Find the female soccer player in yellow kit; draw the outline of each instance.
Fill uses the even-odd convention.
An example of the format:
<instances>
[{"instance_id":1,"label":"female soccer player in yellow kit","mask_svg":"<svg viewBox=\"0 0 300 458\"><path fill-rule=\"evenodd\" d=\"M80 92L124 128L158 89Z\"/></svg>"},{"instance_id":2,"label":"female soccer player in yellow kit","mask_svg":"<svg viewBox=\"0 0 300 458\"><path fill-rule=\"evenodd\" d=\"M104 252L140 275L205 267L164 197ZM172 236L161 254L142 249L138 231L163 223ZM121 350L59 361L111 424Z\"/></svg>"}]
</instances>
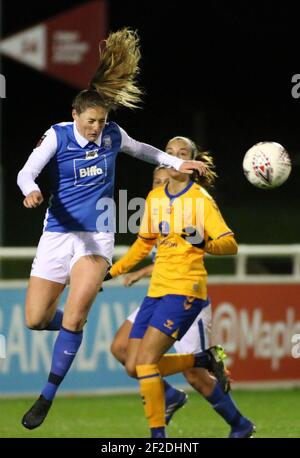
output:
<instances>
[{"instance_id":1,"label":"female soccer player in yellow kit","mask_svg":"<svg viewBox=\"0 0 300 458\"><path fill-rule=\"evenodd\" d=\"M181 340L174 343L174 348L177 353L198 353L210 347L211 323L212 315L211 304L208 304L197 316L187 332ZM111 351L115 358L125 366L128 343L130 333L140 307L138 307L130 314L115 334L111 347ZM215 384L215 378L210 375L207 370L199 367L200 368L190 368L183 372L184 376L189 383L197 392L205 397L209 396L213 391ZM165 395L165 417L166 425L169 424L175 412L186 404L188 397L184 391L177 389L164 379L163 379ZM124 286L130 286L144 277L151 277L155 259L156 248L155 246L151 254L152 259L152 263L136 271L127 274L124 280ZM207 153L201 153L201 160L206 166L206 175L201 177L201 182L205 182L206 189L210 189L213 184L215 174L212 167L212 160ZM153 178L152 189L166 185L169 180L169 176L168 169L164 166L157 166L153 172Z\"/></svg>"},{"instance_id":2,"label":"female soccer player in yellow kit","mask_svg":"<svg viewBox=\"0 0 300 458\"><path fill-rule=\"evenodd\" d=\"M217 206L207 191L194 181L173 169L169 169L169 184L152 190L147 197L145 212L138 238L127 254L112 267L109 273L111 277L125 273L150 252L153 246L157 243L157 252L148 294L144 300L131 330L126 359L126 369L129 374L138 378L152 437L165 437L165 403L162 377L194 367L211 367L210 353L164 355L174 342L182 338L203 308L208 305L206 282L206 272L203 262L204 252L219 255L236 254L237 246L233 234L226 224ZM217 382L212 392L206 398L231 426L230 437L250 437L254 431L254 425L238 411L228 393L224 393ZM169 141L166 150L170 154L181 158L193 156L198 149L192 141L184 137L176 137Z\"/></svg>"}]
</instances>

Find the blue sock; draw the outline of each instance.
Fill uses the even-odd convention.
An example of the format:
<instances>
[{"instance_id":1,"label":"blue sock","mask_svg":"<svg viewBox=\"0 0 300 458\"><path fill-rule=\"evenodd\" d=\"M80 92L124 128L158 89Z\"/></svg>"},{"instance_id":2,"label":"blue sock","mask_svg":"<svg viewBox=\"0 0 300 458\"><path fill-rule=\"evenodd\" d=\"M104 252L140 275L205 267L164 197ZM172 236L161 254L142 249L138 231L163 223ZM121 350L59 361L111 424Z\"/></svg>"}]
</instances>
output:
<instances>
[{"instance_id":1,"label":"blue sock","mask_svg":"<svg viewBox=\"0 0 300 458\"><path fill-rule=\"evenodd\" d=\"M48 401L52 401L60 384L63 380L69 369L81 344L83 333L82 331L76 332L70 331L62 327L61 328L55 343L53 352L51 369L49 375L48 382L43 389L42 394Z\"/></svg>"},{"instance_id":2,"label":"blue sock","mask_svg":"<svg viewBox=\"0 0 300 458\"><path fill-rule=\"evenodd\" d=\"M229 394L226 394L225 395L218 382L216 385L211 395L205 398L212 406L217 413L224 418L224 419L229 425L233 427L242 426L244 420L246 421L245 417L242 416Z\"/></svg>"},{"instance_id":3,"label":"blue sock","mask_svg":"<svg viewBox=\"0 0 300 458\"><path fill-rule=\"evenodd\" d=\"M157 427L155 428L151 428L151 438L165 438L166 436L165 431L165 427Z\"/></svg>"},{"instance_id":4,"label":"blue sock","mask_svg":"<svg viewBox=\"0 0 300 458\"><path fill-rule=\"evenodd\" d=\"M167 406L172 403L177 401L178 395L178 394L182 392L176 389L172 386L164 379L163 379L165 394L165 402L166 406Z\"/></svg>"},{"instance_id":5,"label":"blue sock","mask_svg":"<svg viewBox=\"0 0 300 458\"><path fill-rule=\"evenodd\" d=\"M46 330L53 331L60 330L62 324L63 316L63 311L59 309L57 309L53 319L52 320L45 329Z\"/></svg>"}]
</instances>

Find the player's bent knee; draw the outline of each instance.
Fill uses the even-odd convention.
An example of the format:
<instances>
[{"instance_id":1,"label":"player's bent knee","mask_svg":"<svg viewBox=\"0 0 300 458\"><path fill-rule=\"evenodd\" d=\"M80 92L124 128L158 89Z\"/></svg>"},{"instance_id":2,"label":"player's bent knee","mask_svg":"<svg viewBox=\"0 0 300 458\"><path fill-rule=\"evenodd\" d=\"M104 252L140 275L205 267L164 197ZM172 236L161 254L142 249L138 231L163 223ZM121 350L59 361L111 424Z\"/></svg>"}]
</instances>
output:
<instances>
[{"instance_id":1,"label":"player's bent knee","mask_svg":"<svg viewBox=\"0 0 300 458\"><path fill-rule=\"evenodd\" d=\"M126 358L126 346L122 345L118 340L114 340L111 345L110 350L113 355L121 364L125 364Z\"/></svg>"},{"instance_id":2,"label":"player's bent knee","mask_svg":"<svg viewBox=\"0 0 300 458\"><path fill-rule=\"evenodd\" d=\"M41 325L37 325L39 324L35 325L27 325L27 328L31 330L38 330L40 331L45 329L45 326Z\"/></svg>"},{"instance_id":3,"label":"player's bent knee","mask_svg":"<svg viewBox=\"0 0 300 458\"><path fill-rule=\"evenodd\" d=\"M47 322L49 321L41 320L35 320L31 318L26 318L26 326L28 329L35 330L42 330L46 329L49 323Z\"/></svg>"}]
</instances>

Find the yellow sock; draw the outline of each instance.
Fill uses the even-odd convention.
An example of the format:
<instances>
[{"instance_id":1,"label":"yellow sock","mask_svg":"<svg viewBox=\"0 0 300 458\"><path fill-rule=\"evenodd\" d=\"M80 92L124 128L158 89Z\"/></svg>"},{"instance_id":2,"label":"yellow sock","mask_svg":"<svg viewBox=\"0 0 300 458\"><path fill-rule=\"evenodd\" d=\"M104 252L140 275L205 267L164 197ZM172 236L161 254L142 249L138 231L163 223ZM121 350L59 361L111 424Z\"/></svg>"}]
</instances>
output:
<instances>
[{"instance_id":1,"label":"yellow sock","mask_svg":"<svg viewBox=\"0 0 300 458\"><path fill-rule=\"evenodd\" d=\"M150 428L165 427L165 400L163 383L157 364L146 364L144 365L137 365L136 370L140 385L140 391L144 404L145 415L148 420Z\"/></svg>"},{"instance_id":2,"label":"yellow sock","mask_svg":"<svg viewBox=\"0 0 300 458\"><path fill-rule=\"evenodd\" d=\"M193 354L167 354L162 356L158 364L158 368L160 373L162 377L169 375L176 374L176 373L185 371L187 369L194 367L195 358Z\"/></svg>"}]
</instances>

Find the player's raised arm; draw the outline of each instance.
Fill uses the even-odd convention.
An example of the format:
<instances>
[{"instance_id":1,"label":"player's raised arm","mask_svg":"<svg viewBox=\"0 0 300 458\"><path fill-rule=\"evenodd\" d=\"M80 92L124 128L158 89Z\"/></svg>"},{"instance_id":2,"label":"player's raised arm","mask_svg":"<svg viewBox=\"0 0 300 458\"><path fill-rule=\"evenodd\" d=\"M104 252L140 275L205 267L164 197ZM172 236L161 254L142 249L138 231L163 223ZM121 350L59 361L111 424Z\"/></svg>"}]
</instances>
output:
<instances>
[{"instance_id":1,"label":"player's raised arm","mask_svg":"<svg viewBox=\"0 0 300 458\"><path fill-rule=\"evenodd\" d=\"M196 169L201 175L205 174L206 168L204 163L200 161L188 160L184 160L170 155L150 145L133 139L126 133L124 129L120 128L122 139L120 151L122 151L132 156L150 163L162 165L172 167L177 170L183 173L192 174Z\"/></svg>"},{"instance_id":2,"label":"player's raised arm","mask_svg":"<svg viewBox=\"0 0 300 458\"><path fill-rule=\"evenodd\" d=\"M238 250L238 246L233 233L224 220L222 215L217 205L213 199L209 196L204 198L204 223L205 231L209 239L206 243L204 248L207 253L215 255L233 255L237 254Z\"/></svg>"}]
</instances>

